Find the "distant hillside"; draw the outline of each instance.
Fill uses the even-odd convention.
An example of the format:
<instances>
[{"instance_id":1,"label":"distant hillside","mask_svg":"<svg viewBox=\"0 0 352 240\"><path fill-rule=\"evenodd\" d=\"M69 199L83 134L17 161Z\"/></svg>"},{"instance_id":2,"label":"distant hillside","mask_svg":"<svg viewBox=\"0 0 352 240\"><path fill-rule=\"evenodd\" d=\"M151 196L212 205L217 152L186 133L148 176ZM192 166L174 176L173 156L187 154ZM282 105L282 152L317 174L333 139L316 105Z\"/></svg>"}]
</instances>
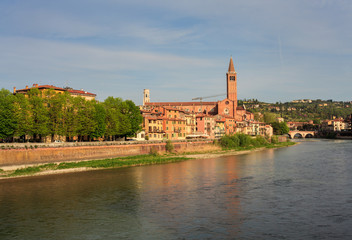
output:
<instances>
[{"instance_id":1,"label":"distant hillside","mask_svg":"<svg viewBox=\"0 0 352 240\"><path fill-rule=\"evenodd\" d=\"M256 113L274 113L277 117L281 117L285 119L285 121L298 121L321 120L337 118L343 118L345 119L350 117L352 113L352 102L348 102L328 100L307 100L309 99L301 100L296 100L291 102L279 103L280 102L273 103L269 103L261 102L256 99L252 99L248 100L239 100L237 105L241 106L244 105L249 112ZM257 117L260 118L260 114L256 114Z\"/></svg>"}]
</instances>

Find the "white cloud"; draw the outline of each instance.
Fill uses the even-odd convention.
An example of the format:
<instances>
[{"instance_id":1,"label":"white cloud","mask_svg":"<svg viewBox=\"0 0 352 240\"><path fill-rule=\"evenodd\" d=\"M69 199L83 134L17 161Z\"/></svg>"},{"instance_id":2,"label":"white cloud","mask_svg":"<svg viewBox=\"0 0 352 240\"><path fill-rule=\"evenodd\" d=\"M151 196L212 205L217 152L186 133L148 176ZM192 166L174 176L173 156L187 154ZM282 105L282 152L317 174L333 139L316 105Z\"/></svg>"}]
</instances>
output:
<instances>
[{"instance_id":1,"label":"white cloud","mask_svg":"<svg viewBox=\"0 0 352 240\"><path fill-rule=\"evenodd\" d=\"M54 84L63 83L69 80L70 83L80 82L80 89L82 85L93 86L98 91L105 90L107 95L114 89L106 89L107 85L117 84L121 86L126 83L132 87L137 85L144 89L150 86L172 88L168 82L178 83L174 86L194 88L193 84L190 80L195 79L199 73L205 69L211 69L215 67L217 63L213 60L169 54L164 54L152 52L142 52L110 49L107 47L97 47L81 44L75 44L25 38L0 38L0 51L3 57L0 60L0 76L3 87L12 88L13 84L24 86L39 81L43 84ZM130 95L135 95L136 93L129 92ZM128 94L125 90L124 94Z\"/></svg>"}]
</instances>

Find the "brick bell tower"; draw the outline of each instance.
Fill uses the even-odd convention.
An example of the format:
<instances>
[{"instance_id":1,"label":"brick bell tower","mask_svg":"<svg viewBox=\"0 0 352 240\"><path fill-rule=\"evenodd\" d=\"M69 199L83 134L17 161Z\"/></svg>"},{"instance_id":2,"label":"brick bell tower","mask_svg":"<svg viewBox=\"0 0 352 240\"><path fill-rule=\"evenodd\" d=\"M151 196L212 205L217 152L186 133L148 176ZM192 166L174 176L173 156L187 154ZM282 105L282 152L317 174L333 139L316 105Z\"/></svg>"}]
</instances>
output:
<instances>
[{"instance_id":1,"label":"brick bell tower","mask_svg":"<svg viewBox=\"0 0 352 240\"><path fill-rule=\"evenodd\" d=\"M234 109L238 108L237 107L237 74L234 68L233 60L231 56L230 61L228 71L226 74L227 78L227 99L234 101Z\"/></svg>"}]
</instances>

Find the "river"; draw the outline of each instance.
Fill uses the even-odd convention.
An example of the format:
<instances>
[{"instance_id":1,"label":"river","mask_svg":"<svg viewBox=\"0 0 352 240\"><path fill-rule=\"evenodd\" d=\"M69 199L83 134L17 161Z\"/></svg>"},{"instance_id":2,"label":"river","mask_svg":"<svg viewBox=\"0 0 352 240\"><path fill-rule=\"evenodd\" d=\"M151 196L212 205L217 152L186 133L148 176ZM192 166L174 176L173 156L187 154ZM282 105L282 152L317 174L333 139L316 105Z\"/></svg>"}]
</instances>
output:
<instances>
[{"instance_id":1,"label":"river","mask_svg":"<svg viewBox=\"0 0 352 240\"><path fill-rule=\"evenodd\" d=\"M194 160L168 164L86 172L6 180L0 181L0 239L176 239L352 239L352 141L320 140L302 140L301 144L286 148L266 150L243 155Z\"/></svg>"}]
</instances>

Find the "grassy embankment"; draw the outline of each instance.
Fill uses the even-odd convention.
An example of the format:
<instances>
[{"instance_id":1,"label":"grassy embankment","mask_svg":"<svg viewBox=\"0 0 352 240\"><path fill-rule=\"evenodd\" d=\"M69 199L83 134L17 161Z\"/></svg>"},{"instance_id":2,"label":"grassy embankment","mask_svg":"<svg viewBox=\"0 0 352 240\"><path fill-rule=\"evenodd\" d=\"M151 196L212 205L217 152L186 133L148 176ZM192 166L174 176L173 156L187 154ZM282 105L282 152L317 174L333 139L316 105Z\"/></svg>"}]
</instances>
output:
<instances>
[{"instance_id":1,"label":"grassy embankment","mask_svg":"<svg viewBox=\"0 0 352 240\"><path fill-rule=\"evenodd\" d=\"M283 142L279 143L275 137L270 142L264 138L260 136L253 138L247 135L241 134L237 134L230 136L225 136L213 144L218 144L222 147L222 151L200 152L183 153L181 154L172 153L173 149L172 143L168 142L166 149L170 153L166 155L160 155L152 149L149 155L142 155L100 160L96 160L73 162L53 163L45 164L8 171L0 170L0 177L15 177L29 175L34 175L41 172L48 171L52 171L66 169L84 168L91 169L114 168L145 165L168 163L188 160L193 158L186 157L183 155L198 154L204 154L211 153L215 154L219 153L223 153L227 151L246 151L261 148L276 148L294 145L296 143L290 142Z\"/></svg>"},{"instance_id":2,"label":"grassy embankment","mask_svg":"<svg viewBox=\"0 0 352 240\"><path fill-rule=\"evenodd\" d=\"M65 162L57 164L55 163L44 164L31 167L21 168L17 169L13 171L5 171L0 168L0 177L14 177L26 175L33 175L40 172L51 170L55 171L56 170L68 169L81 168L89 168L93 169L102 168L114 168L134 166L145 165L166 163L183 161L190 159L185 157L177 156L164 156L152 154L147 155L143 155L124 157L110 159L98 160L83 161L75 162Z\"/></svg>"}]
</instances>

